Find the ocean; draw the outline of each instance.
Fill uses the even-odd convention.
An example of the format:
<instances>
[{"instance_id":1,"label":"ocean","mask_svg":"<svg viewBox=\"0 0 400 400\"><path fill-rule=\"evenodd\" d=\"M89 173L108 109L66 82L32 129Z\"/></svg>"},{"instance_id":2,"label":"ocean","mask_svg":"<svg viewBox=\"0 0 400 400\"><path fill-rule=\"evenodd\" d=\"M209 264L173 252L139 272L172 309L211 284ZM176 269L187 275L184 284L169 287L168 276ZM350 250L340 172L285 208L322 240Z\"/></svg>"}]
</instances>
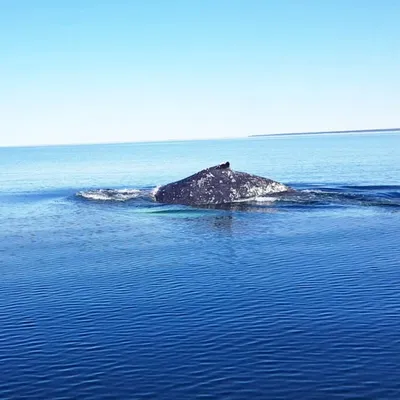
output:
<instances>
[{"instance_id":1,"label":"ocean","mask_svg":"<svg viewBox=\"0 0 400 400\"><path fill-rule=\"evenodd\" d=\"M68 146L0 148L0 399L185 399L296 399L400 399L400 133L284 136L221 140ZM260 199L219 209L156 204L150 196L156 187L228 160L233 169L269 177L298 189L297 195Z\"/></svg>"}]
</instances>

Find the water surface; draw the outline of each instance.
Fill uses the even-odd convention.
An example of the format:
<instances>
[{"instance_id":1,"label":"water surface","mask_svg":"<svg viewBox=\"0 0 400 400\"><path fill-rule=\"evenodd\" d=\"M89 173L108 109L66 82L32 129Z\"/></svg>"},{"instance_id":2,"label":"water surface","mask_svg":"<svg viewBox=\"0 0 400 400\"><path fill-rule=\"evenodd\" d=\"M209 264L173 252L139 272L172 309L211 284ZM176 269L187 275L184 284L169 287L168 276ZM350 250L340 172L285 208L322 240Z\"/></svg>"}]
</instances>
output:
<instances>
[{"instance_id":1,"label":"water surface","mask_svg":"<svg viewBox=\"0 0 400 400\"><path fill-rule=\"evenodd\" d=\"M400 235L400 134L275 137L210 141L23 148L0 148L0 392L1 399L287 399L398 399L400 395L400 291ZM283 196L222 208L195 208L156 204L148 195L155 187L227 160L235 169L258 174L289 184L300 191L294 196Z\"/></svg>"}]
</instances>

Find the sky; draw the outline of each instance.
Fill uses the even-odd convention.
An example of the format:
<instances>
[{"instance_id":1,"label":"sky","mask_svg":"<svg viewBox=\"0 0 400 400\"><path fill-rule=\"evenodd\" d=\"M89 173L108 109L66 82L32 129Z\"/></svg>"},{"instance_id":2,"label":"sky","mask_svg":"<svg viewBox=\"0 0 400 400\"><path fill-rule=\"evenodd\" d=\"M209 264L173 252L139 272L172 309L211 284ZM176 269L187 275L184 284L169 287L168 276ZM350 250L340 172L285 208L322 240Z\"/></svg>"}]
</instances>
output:
<instances>
[{"instance_id":1,"label":"sky","mask_svg":"<svg viewBox=\"0 0 400 400\"><path fill-rule=\"evenodd\" d=\"M0 0L0 146L81 143L93 143L240 137L256 134L338 130L389 128L400 127L400 0L107 0Z\"/></svg>"}]
</instances>

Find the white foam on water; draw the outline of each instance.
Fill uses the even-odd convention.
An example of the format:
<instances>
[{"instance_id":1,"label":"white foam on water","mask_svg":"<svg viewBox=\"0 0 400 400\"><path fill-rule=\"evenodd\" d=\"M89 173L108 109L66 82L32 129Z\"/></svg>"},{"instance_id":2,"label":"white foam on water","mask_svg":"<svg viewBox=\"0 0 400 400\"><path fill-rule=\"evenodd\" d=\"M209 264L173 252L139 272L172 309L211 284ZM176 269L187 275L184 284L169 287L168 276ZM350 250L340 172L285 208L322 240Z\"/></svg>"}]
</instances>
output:
<instances>
[{"instance_id":1,"label":"white foam on water","mask_svg":"<svg viewBox=\"0 0 400 400\"><path fill-rule=\"evenodd\" d=\"M160 186L156 186L152 191L151 189L150 196L155 199L155 196L161 186L159 185Z\"/></svg>"},{"instance_id":2,"label":"white foam on water","mask_svg":"<svg viewBox=\"0 0 400 400\"><path fill-rule=\"evenodd\" d=\"M95 190L81 191L76 194L81 197L89 200L104 201L126 201L134 199L139 197L144 196L144 191L136 189L97 189Z\"/></svg>"},{"instance_id":3,"label":"white foam on water","mask_svg":"<svg viewBox=\"0 0 400 400\"><path fill-rule=\"evenodd\" d=\"M327 193L326 191L318 189L303 189L302 188L301 193Z\"/></svg>"},{"instance_id":4,"label":"white foam on water","mask_svg":"<svg viewBox=\"0 0 400 400\"><path fill-rule=\"evenodd\" d=\"M252 197L243 199L239 199L232 202L236 203L249 202L266 203L270 203L279 200L279 198L278 197L264 196L256 196Z\"/></svg>"}]
</instances>

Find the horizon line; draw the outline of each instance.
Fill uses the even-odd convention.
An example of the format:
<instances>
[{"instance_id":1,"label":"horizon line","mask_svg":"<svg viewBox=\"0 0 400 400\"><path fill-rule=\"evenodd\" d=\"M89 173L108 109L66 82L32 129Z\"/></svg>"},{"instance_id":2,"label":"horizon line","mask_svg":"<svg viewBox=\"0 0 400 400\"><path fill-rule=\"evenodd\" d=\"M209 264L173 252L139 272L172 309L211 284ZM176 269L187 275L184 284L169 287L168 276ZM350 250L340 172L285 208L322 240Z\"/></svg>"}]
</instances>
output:
<instances>
[{"instance_id":1,"label":"horizon line","mask_svg":"<svg viewBox=\"0 0 400 400\"><path fill-rule=\"evenodd\" d=\"M105 145L112 145L133 144L144 143L142 144L151 143L162 143L173 142L196 141L219 140L226 140L241 139L248 138L248 136L225 136L223 137L219 137L211 138L213 137L199 138L192 138L184 139L186 138L176 139L165 139L161 140L157 139L153 140L144 140L122 141L116 141L94 142L89 142L79 143L75 142L67 143L61 143L29 144L21 145L23 144L0 145L0 148L6 148L45 147L71 146L82 146Z\"/></svg>"},{"instance_id":2,"label":"horizon line","mask_svg":"<svg viewBox=\"0 0 400 400\"><path fill-rule=\"evenodd\" d=\"M79 143L75 142L69 143L51 143L29 144L18 144L4 145L0 144L0 148L30 148L41 147L76 146L110 145L114 145L137 144L141 143L145 144L154 143L166 143L175 142L196 141L219 140L229 140L250 138L257 137L280 136L312 135L318 135L344 133L368 133L391 132L395 133L400 132L400 128L381 128L377 129L365 129L349 130L327 131L297 132L265 133L267 134L255 134L240 136L209 137L201 138L191 138L169 139L159 140L160 139L151 140L115 141L95 142Z\"/></svg>"},{"instance_id":3,"label":"horizon line","mask_svg":"<svg viewBox=\"0 0 400 400\"><path fill-rule=\"evenodd\" d=\"M270 136L293 135L311 135L326 134L349 133L363 133L386 132L393 132L400 131L400 128L379 128L377 129L365 129L347 130L325 131L300 132L284 132L278 133L256 134L252 134L247 137L250 137Z\"/></svg>"}]
</instances>

